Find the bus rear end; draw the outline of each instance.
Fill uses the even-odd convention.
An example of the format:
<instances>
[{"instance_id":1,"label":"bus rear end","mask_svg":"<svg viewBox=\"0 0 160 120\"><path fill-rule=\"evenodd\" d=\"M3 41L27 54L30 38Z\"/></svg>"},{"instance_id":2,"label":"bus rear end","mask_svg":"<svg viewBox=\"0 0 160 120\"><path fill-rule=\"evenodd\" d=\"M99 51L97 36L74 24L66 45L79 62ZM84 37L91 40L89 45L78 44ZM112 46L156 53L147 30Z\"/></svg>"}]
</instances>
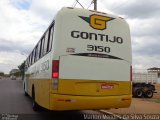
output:
<instances>
[{"instance_id":1,"label":"bus rear end","mask_svg":"<svg viewBox=\"0 0 160 120\"><path fill-rule=\"evenodd\" d=\"M131 103L131 58L131 46L130 33L128 25L124 19L114 16L99 12L80 9L63 8L57 15L56 22L53 45L52 77L51 91L50 98L50 110L70 110L93 109L118 108L129 107Z\"/></svg>"}]
</instances>

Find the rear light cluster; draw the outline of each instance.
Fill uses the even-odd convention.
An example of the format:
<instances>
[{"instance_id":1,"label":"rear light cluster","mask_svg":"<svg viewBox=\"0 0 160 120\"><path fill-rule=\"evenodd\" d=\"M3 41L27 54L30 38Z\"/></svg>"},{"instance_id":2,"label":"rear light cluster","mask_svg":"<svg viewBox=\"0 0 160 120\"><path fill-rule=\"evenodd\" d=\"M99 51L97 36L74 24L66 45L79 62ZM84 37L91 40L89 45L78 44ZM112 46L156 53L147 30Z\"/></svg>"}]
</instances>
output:
<instances>
[{"instance_id":1,"label":"rear light cluster","mask_svg":"<svg viewBox=\"0 0 160 120\"><path fill-rule=\"evenodd\" d=\"M53 89L58 89L58 85L59 71L59 60L53 60L52 63L52 81Z\"/></svg>"},{"instance_id":2,"label":"rear light cluster","mask_svg":"<svg viewBox=\"0 0 160 120\"><path fill-rule=\"evenodd\" d=\"M52 63L52 78L58 78L59 76L59 60L53 60Z\"/></svg>"}]
</instances>

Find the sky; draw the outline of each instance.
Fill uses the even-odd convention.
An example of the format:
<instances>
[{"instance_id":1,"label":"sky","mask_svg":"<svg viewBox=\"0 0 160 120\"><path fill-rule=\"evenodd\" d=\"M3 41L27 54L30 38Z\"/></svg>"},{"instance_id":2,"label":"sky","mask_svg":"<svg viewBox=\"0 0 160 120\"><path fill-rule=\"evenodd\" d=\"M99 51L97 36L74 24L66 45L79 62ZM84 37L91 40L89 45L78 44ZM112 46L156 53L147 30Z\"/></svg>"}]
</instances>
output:
<instances>
[{"instance_id":1,"label":"sky","mask_svg":"<svg viewBox=\"0 0 160 120\"><path fill-rule=\"evenodd\" d=\"M38 41L53 19L55 14L59 10L63 7L71 7L75 5L75 0L0 0L0 72L9 73L11 69L14 69L23 62L32 50ZM98 10L104 12L120 16L124 18L128 23L130 27L132 44L132 52L133 56L132 60L132 65L134 69L146 69L152 67L160 67L160 33L159 35L160 29L160 0L97 0ZM90 5L92 0L78 0L85 8L93 9L93 5L94 4ZM81 6L77 3L75 7L81 8Z\"/></svg>"}]
</instances>

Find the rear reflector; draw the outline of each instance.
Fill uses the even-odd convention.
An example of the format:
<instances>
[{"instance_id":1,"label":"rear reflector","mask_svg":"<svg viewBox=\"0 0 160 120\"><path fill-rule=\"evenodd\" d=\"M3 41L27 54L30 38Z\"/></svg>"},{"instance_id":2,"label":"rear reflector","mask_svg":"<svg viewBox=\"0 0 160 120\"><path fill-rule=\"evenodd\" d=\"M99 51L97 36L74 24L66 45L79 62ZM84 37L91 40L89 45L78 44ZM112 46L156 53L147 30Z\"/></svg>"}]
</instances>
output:
<instances>
[{"instance_id":1,"label":"rear reflector","mask_svg":"<svg viewBox=\"0 0 160 120\"><path fill-rule=\"evenodd\" d=\"M130 98L122 98L121 100L123 101L130 100L132 99Z\"/></svg>"},{"instance_id":2,"label":"rear reflector","mask_svg":"<svg viewBox=\"0 0 160 120\"><path fill-rule=\"evenodd\" d=\"M59 60L53 60L52 63L52 78L58 78L59 76Z\"/></svg>"}]
</instances>

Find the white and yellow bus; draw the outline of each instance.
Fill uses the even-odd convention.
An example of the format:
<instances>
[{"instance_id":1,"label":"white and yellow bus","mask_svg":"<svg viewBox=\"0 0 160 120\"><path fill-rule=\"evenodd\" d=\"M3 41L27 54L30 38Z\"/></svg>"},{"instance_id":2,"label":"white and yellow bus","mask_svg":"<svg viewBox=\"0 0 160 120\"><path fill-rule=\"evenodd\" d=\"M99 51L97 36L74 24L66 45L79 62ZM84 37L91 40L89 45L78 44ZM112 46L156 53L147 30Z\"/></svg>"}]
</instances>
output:
<instances>
[{"instance_id":1,"label":"white and yellow bus","mask_svg":"<svg viewBox=\"0 0 160 120\"><path fill-rule=\"evenodd\" d=\"M66 8L62 8L56 15L53 21L43 35L31 53L26 60L26 69L24 83L25 94L27 94L33 98L33 109L37 110L39 105L40 106L50 110L72 110L93 109L116 108L130 107L132 95L131 88L131 65L132 61L131 48L131 41L129 27L125 20L122 18L105 13L96 11L68 7Z\"/></svg>"}]
</instances>

